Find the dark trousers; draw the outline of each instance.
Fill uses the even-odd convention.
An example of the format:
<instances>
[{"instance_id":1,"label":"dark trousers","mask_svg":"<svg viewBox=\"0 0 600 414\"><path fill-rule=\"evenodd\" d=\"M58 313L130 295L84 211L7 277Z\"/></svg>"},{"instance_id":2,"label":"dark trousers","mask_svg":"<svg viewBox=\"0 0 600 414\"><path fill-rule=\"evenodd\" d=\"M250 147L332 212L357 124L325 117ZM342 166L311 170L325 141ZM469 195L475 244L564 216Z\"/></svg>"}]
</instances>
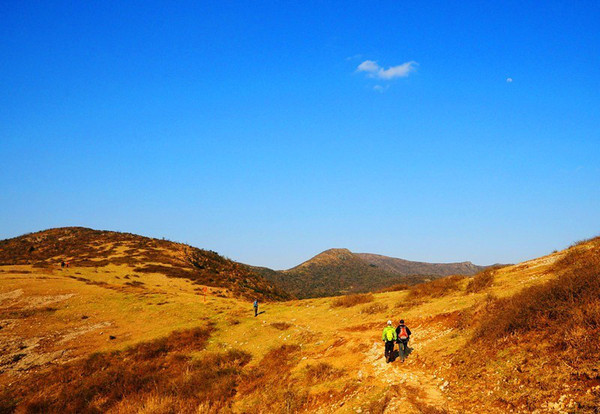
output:
<instances>
[{"instance_id":1,"label":"dark trousers","mask_svg":"<svg viewBox=\"0 0 600 414\"><path fill-rule=\"evenodd\" d=\"M401 358L403 359L407 356L408 348L408 343L409 339L398 339L399 349L399 353Z\"/></svg>"},{"instance_id":2,"label":"dark trousers","mask_svg":"<svg viewBox=\"0 0 600 414\"><path fill-rule=\"evenodd\" d=\"M255 313L255 318L257 316L258 312L258 306L256 306L254 307Z\"/></svg>"},{"instance_id":3,"label":"dark trousers","mask_svg":"<svg viewBox=\"0 0 600 414\"><path fill-rule=\"evenodd\" d=\"M394 348L394 341L386 341L385 344L385 356L387 357L392 355Z\"/></svg>"}]
</instances>

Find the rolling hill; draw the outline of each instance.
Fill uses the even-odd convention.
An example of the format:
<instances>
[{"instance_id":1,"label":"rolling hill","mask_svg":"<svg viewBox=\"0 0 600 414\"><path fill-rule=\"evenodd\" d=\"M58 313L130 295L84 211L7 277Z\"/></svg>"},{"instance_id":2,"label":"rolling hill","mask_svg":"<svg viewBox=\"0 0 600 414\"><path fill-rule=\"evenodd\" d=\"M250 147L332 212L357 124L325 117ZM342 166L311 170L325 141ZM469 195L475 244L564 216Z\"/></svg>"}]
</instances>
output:
<instances>
[{"instance_id":1,"label":"rolling hill","mask_svg":"<svg viewBox=\"0 0 600 414\"><path fill-rule=\"evenodd\" d=\"M307 261L291 269L282 271L273 271L269 269L257 269L264 277L276 283L284 290L300 298L320 297L380 290L395 284L402 284L411 285L454 274L472 275L485 268L468 262L439 264L409 261L385 256L365 253L354 253L347 249L329 249L319 254Z\"/></svg>"},{"instance_id":2,"label":"rolling hill","mask_svg":"<svg viewBox=\"0 0 600 414\"><path fill-rule=\"evenodd\" d=\"M57 267L53 250L28 259L31 263L5 264L12 259L3 243L0 291L0 412L78 413L83 412L131 413L295 412L384 413L541 413L562 412L595 413L600 405L600 378L598 360L600 329L600 237L528 262L483 271L472 277L449 276L399 291L263 303L257 318L245 297L222 294L224 290L184 277L174 277L158 272L137 272L125 263L91 264L88 258L70 257L70 267ZM385 363L380 333L388 318L396 322L403 317L413 332L408 360ZM43 248L12 241L9 248L21 252ZM140 257L134 268L153 264ZM198 294L198 288L208 287L206 298ZM174 250L156 245L165 255ZM118 246L108 259L118 259ZM28 244L40 240L35 234Z\"/></svg>"},{"instance_id":3,"label":"rolling hill","mask_svg":"<svg viewBox=\"0 0 600 414\"><path fill-rule=\"evenodd\" d=\"M224 295L231 295L248 299L258 298L266 300L276 300L289 299L290 295L279 289L247 266L227 259L212 251L200 249L184 244L126 233L102 231L79 227L67 227L42 231L0 241L0 265L31 265L36 268L53 269L62 261L68 262L71 267L93 268L97 272L101 272L111 266L120 266L120 271L128 278L140 278L143 274L154 273L162 274L174 278L186 278L197 284L214 288Z\"/></svg>"}]
</instances>

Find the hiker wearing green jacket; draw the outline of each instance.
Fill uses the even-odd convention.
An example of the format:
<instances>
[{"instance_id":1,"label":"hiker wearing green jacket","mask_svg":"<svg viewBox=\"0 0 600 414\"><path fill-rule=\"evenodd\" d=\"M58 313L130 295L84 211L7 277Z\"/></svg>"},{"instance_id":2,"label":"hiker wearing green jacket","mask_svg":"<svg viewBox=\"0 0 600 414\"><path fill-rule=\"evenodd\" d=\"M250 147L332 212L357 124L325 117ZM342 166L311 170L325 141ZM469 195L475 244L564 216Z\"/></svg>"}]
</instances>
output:
<instances>
[{"instance_id":1,"label":"hiker wearing green jacket","mask_svg":"<svg viewBox=\"0 0 600 414\"><path fill-rule=\"evenodd\" d=\"M396 331L392 325L392 321L388 320L387 325L383 330L382 339L385 343L385 353L386 363L389 363L393 353L394 349L394 344L397 339L397 335Z\"/></svg>"}]
</instances>

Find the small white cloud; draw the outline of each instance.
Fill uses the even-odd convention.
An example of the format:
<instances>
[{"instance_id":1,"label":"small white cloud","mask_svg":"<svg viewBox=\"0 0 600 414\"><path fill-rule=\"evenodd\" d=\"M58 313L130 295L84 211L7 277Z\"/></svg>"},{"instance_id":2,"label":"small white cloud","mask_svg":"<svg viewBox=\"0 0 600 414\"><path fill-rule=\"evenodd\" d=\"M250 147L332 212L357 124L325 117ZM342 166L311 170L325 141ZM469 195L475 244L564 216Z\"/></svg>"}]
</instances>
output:
<instances>
[{"instance_id":1,"label":"small white cloud","mask_svg":"<svg viewBox=\"0 0 600 414\"><path fill-rule=\"evenodd\" d=\"M358 65L357 70L359 72L363 72L376 73L380 68L378 64L375 61L367 60Z\"/></svg>"},{"instance_id":2,"label":"small white cloud","mask_svg":"<svg viewBox=\"0 0 600 414\"><path fill-rule=\"evenodd\" d=\"M406 62L400 65L390 67L386 69L378 65L377 61L366 60L357 66L357 72L363 72L367 73L369 77L385 80L389 80L400 77L406 77L415 70L418 63L414 61Z\"/></svg>"},{"instance_id":3,"label":"small white cloud","mask_svg":"<svg viewBox=\"0 0 600 414\"><path fill-rule=\"evenodd\" d=\"M506 80L507 83L512 83L513 81L514 80L510 77L509 76Z\"/></svg>"},{"instance_id":4,"label":"small white cloud","mask_svg":"<svg viewBox=\"0 0 600 414\"><path fill-rule=\"evenodd\" d=\"M374 90L381 93L385 92L389 87L389 85L384 86L380 85L376 85L373 87L373 91Z\"/></svg>"}]
</instances>

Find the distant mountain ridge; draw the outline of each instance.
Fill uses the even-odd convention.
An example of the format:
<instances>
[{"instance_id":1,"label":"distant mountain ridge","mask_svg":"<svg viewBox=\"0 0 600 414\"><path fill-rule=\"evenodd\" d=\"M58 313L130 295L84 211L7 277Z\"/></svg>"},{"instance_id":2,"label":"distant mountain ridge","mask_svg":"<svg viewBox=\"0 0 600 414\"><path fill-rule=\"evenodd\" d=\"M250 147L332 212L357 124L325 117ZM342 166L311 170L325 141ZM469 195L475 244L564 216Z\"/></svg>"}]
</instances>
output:
<instances>
[{"instance_id":1,"label":"distant mountain ridge","mask_svg":"<svg viewBox=\"0 0 600 414\"><path fill-rule=\"evenodd\" d=\"M299 298L320 297L352 293L357 293L378 290L396 284L406 284L410 285L424 282L437 278L454 274L473 275L486 268L469 262L447 263L434 263L418 262L369 253L354 253L344 248L333 248L325 251L291 269L280 271L275 271L264 268L254 268L267 279L275 283L282 289Z\"/></svg>"},{"instance_id":2,"label":"distant mountain ridge","mask_svg":"<svg viewBox=\"0 0 600 414\"><path fill-rule=\"evenodd\" d=\"M476 265L469 261L449 263L434 263L413 261L369 253L356 253L356 255L371 264L375 264L382 269L389 271L407 275L412 274L421 274L445 276L454 274L473 275L487 267Z\"/></svg>"}]
</instances>

